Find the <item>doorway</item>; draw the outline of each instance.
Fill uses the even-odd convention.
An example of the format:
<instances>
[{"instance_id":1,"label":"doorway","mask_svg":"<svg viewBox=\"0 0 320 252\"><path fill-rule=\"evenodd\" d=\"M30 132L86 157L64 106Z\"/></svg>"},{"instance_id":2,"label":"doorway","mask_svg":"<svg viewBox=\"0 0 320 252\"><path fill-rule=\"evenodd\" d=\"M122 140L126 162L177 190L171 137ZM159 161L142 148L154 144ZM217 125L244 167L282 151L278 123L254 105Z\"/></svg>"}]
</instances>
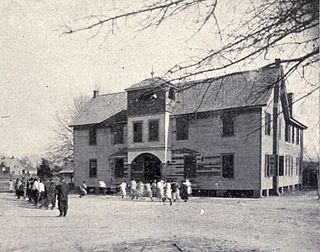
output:
<instances>
[{"instance_id":1,"label":"doorway","mask_svg":"<svg viewBox=\"0 0 320 252\"><path fill-rule=\"evenodd\" d=\"M136 157L133 161L131 165L131 178L136 180L143 181L144 183L153 181L153 180L161 178L161 162L156 156L149 153L143 153Z\"/></svg>"}]
</instances>

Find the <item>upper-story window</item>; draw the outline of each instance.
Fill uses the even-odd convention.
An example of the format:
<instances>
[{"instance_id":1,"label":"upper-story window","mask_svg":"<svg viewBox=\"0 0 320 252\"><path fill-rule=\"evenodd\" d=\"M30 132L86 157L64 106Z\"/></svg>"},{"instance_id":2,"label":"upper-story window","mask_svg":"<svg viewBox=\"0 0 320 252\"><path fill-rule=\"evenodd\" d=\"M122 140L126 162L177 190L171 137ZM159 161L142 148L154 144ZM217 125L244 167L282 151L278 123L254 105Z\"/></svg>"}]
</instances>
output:
<instances>
[{"instance_id":1,"label":"upper-story window","mask_svg":"<svg viewBox=\"0 0 320 252\"><path fill-rule=\"evenodd\" d=\"M113 137L113 143L116 144L123 144L124 142L124 125L122 124L117 124L112 127Z\"/></svg>"},{"instance_id":2,"label":"upper-story window","mask_svg":"<svg viewBox=\"0 0 320 252\"><path fill-rule=\"evenodd\" d=\"M278 124L279 130L279 138L282 139L282 120L280 117L279 122L279 126Z\"/></svg>"},{"instance_id":3,"label":"upper-story window","mask_svg":"<svg viewBox=\"0 0 320 252\"><path fill-rule=\"evenodd\" d=\"M159 120L150 120L149 123L149 141L159 141Z\"/></svg>"},{"instance_id":4,"label":"upper-story window","mask_svg":"<svg viewBox=\"0 0 320 252\"><path fill-rule=\"evenodd\" d=\"M234 115L230 113L224 113L222 116L222 135L225 136L234 136Z\"/></svg>"},{"instance_id":5,"label":"upper-story window","mask_svg":"<svg viewBox=\"0 0 320 252\"><path fill-rule=\"evenodd\" d=\"M285 125L285 140L286 142L290 142L290 126L287 122Z\"/></svg>"},{"instance_id":6,"label":"upper-story window","mask_svg":"<svg viewBox=\"0 0 320 252\"><path fill-rule=\"evenodd\" d=\"M300 143L300 132L299 128L296 128L296 144L299 145Z\"/></svg>"},{"instance_id":7,"label":"upper-story window","mask_svg":"<svg viewBox=\"0 0 320 252\"><path fill-rule=\"evenodd\" d=\"M189 125L188 118L184 117L177 117L176 120L176 133L177 131L176 138L178 140L184 140L188 139L189 127Z\"/></svg>"},{"instance_id":8,"label":"upper-story window","mask_svg":"<svg viewBox=\"0 0 320 252\"><path fill-rule=\"evenodd\" d=\"M295 129L297 129L293 126L291 126L292 131L291 129L292 132L291 135L292 140L290 141L293 143L295 143Z\"/></svg>"},{"instance_id":9,"label":"upper-story window","mask_svg":"<svg viewBox=\"0 0 320 252\"><path fill-rule=\"evenodd\" d=\"M265 112L265 134L267 135L271 135L271 114L267 112Z\"/></svg>"},{"instance_id":10,"label":"upper-story window","mask_svg":"<svg viewBox=\"0 0 320 252\"><path fill-rule=\"evenodd\" d=\"M97 130L95 126L93 126L89 128L89 145L96 145L97 143Z\"/></svg>"},{"instance_id":11,"label":"upper-story window","mask_svg":"<svg viewBox=\"0 0 320 252\"><path fill-rule=\"evenodd\" d=\"M133 142L138 143L138 142L142 142L142 121L136 121L138 122L133 122Z\"/></svg>"}]
</instances>

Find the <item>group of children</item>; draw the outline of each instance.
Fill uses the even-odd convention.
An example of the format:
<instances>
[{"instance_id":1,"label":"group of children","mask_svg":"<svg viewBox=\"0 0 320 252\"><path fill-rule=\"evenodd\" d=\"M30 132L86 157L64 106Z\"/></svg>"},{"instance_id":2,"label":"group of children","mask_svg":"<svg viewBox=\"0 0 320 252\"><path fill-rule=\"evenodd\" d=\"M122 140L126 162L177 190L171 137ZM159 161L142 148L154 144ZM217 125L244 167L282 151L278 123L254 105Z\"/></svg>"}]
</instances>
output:
<instances>
[{"instance_id":1,"label":"group of children","mask_svg":"<svg viewBox=\"0 0 320 252\"><path fill-rule=\"evenodd\" d=\"M9 183L9 188L10 192L14 191L18 199L22 199L29 202L34 204L38 208L44 207L48 209L53 209L56 203L56 184L50 179L45 181L41 179L37 178L30 178L28 179L24 178L20 179L18 177L14 183L11 179Z\"/></svg>"},{"instance_id":2,"label":"group of children","mask_svg":"<svg viewBox=\"0 0 320 252\"><path fill-rule=\"evenodd\" d=\"M172 202L178 201L181 199L187 202L192 192L191 183L188 179L184 180L181 185L177 182L173 181L174 182L166 181L161 179L145 183L141 181L136 182L136 180L132 179L129 187L127 184L125 179L119 186L122 198L127 197L127 191L131 192L130 193L131 200L136 199L141 199L145 197L150 198L152 202L154 198L158 198L164 202L169 201L170 205L172 205Z\"/></svg>"}]
</instances>

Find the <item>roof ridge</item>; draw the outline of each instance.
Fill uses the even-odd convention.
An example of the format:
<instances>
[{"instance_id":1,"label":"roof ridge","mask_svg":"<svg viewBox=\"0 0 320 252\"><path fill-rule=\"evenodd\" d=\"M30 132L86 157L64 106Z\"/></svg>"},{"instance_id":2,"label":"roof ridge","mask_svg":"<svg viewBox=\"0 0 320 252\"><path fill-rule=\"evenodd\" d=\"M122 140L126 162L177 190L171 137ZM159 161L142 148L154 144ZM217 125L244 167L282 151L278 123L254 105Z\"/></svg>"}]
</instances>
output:
<instances>
[{"instance_id":1,"label":"roof ridge","mask_svg":"<svg viewBox=\"0 0 320 252\"><path fill-rule=\"evenodd\" d=\"M248 70L235 72L229 73L230 74L221 75L214 77L206 78L195 80L186 81L182 83L181 83L183 88L184 84L185 85L194 83L201 84L202 81L213 81L225 78L225 77L229 77L237 75L246 74L250 73L251 72L259 72L263 70L269 70L267 69L277 68L277 66L271 66L267 68L265 67L261 67L257 69ZM197 83L198 82L200 83Z\"/></svg>"},{"instance_id":2,"label":"roof ridge","mask_svg":"<svg viewBox=\"0 0 320 252\"><path fill-rule=\"evenodd\" d=\"M100 94L96 97L102 96L106 96L113 95L121 93L126 93L126 91L117 91L119 92L109 93L104 94Z\"/></svg>"}]
</instances>

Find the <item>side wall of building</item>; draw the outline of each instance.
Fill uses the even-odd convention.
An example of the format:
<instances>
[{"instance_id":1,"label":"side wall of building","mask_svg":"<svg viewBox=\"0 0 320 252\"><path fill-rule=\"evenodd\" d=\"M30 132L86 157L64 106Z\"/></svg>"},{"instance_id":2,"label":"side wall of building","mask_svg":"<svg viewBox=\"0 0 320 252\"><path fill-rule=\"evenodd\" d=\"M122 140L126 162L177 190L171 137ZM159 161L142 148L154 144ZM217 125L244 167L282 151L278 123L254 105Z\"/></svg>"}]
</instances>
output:
<instances>
[{"instance_id":1,"label":"side wall of building","mask_svg":"<svg viewBox=\"0 0 320 252\"><path fill-rule=\"evenodd\" d=\"M86 181L86 184L90 187L98 187L99 181L101 180L106 181L107 187L111 187L113 184L120 183L121 179L114 177L113 162L113 158L118 156L111 156L126 147L126 136L127 128L124 129L125 134L124 139L124 144L113 144L112 138L113 136L111 133L110 128L105 127L103 128L97 128L97 145L89 145L89 133L88 129L74 129L74 144L75 148L74 155L74 166L75 164L74 178L75 186L79 186L82 182L82 181ZM97 176L93 177L90 177L89 168L91 158L92 159L97 160ZM125 176L127 176L127 156L122 156L124 159Z\"/></svg>"},{"instance_id":2,"label":"side wall of building","mask_svg":"<svg viewBox=\"0 0 320 252\"><path fill-rule=\"evenodd\" d=\"M279 104L278 127L278 141L279 157L283 157L283 176L281 172L279 175L279 188L302 184L302 176L300 170L302 158L303 140L303 133L300 129L299 144L296 143L296 135L293 143L291 140L292 137L290 133L290 141L285 140L286 123L282 108ZM262 111L261 129L262 127L261 136L262 134L261 168L262 174L261 172L262 189L273 189L272 175L268 176L267 172L268 160L268 155L273 155L273 148L272 141L273 129L271 123L271 130L270 135L266 134L266 113L270 114L272 119L273 113L273 101L270 99L267 106L263 107ZM280 158L278 162L280 163ZM295 130L296 133L296 127Z\"/></svg>"},{"instance_id":3,"label":"side wall of building","mask_svg":"<svg viewBox=\"0 0 320 252\"><path fill-rule=\"evenodd\" d=\"M212 114L205 118L191 120L189 124L189 135L188 140L176 140L176 131L175 118L172 119L172 132L171 136L172 142L172 161L168 166L167 170L168 178L183 179L184 173L184 149L190 149L197 152L197 173L196 178L191 179L196 189L207 190L260 190L261 186L260 175L260 136L261 108L242 111L234 111L235 115L235 133L232 137L222 137L222 127L221 114L216 113ZM222 154L234 154L234 174L233 178L224 178L222 175Z\"/></svg>"}]
</instances>

